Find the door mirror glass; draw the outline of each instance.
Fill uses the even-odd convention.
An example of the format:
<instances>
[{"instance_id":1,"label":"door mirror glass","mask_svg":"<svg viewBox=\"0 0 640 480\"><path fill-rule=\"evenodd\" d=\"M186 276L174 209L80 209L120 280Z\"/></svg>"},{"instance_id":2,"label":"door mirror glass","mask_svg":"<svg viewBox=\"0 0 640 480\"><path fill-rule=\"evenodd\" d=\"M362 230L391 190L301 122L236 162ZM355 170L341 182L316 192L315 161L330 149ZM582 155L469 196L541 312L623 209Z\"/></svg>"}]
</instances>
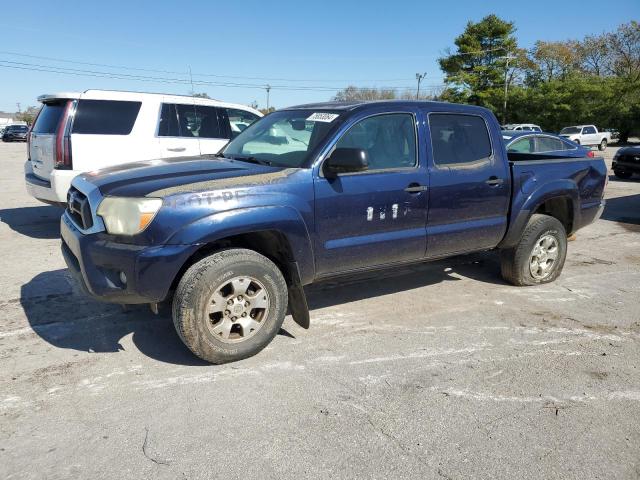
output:
<instances>
[{"instance_id":1,"label":"door mirror glass","mask_svg":"<svg viewBox=\"0 0 640 480\"><path fill-rule=\"evenodd\" d=\"M364 171L368 169L368 160L366 151L355 148L336 148L325 162L325 174L329 174L350 173Z\"/></svg>"}]
</instances>

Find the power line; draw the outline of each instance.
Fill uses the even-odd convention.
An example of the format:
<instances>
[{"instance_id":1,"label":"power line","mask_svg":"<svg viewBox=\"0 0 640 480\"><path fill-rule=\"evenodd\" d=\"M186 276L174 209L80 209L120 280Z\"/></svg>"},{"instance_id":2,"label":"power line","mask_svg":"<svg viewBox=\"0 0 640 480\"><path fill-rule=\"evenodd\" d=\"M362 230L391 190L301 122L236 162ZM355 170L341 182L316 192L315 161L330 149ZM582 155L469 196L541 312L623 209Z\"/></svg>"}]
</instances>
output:
<instances>
[{"instance_id":1,"label":"power line","mask_svg":"<svg viewBox=\"0 0 640 480\"><path fill-rule=\"evenodd\" d=\"M36 59L45 60L80 65L92 66L110 68L124 70L181 75L186 75L185 72L158 69L154 69L117 65L107 64L70 60L53 57L27 54L0 50L0 54ZM290 82L349 82L355 80L333 79L298 79L284 78L262 77L250 76L226 75L207 73L199 73L193 72L192 75L198 77L208 77L247 80L281 81ZM375 82L385 82L406 81L406 77L401 79L369 80Z\"/></svg>"},{"instance_id":2,"label":"power line","mask_svg":"<svg viewBox=\"0 0 640 480\"><path fill-rule=\"evenodd\" d=\"M62 74L76 76L84 76L120 80L127 80L187 85L191 84L191 78L180 78L142 75L138 75L116 72L109 72L94 70L80 69L22 62L17 62L0 59L0 67L31 71L35 71ZM283 85L271 85L269 89L279 90L302 91L319 91L330 92L345 89L345 86L334 87L326 86ZM266 87L262 84L197 80L193 80L193 85L244 88L252 88L263 89ZM361 88L373 89L386 88L397 90L415 90L415 88L409 86L383 87L373 87L358 87ZM444 86L444 84L439 84L435 85L429 85L425 87L438 88Z\"/></svg>"}]
</instances>

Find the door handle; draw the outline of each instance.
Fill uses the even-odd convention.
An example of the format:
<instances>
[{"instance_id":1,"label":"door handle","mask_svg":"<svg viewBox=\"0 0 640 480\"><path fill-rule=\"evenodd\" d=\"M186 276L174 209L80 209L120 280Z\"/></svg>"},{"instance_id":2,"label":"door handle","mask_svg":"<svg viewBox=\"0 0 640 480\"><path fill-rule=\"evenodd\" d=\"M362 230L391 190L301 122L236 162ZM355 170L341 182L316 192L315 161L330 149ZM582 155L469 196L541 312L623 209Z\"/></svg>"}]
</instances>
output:
<instances>
[{"instance_id":1,"label":"door handle","mask_svg":"<svg viewBox=\"0 0 640 480\"><path fill-rule=\"evenodd\" d=\"M419 193L428 190L428 186L420 185L416 183L412 183L404 189L405 192L412 193Z\"/></svg>"},{"instance_id":2,"label":"door handle","mask_svg":"<svg viewBox=\"0 0 640 480\"><path fill-rule=\"evenodd\" d=\"M186 150L186 147L174 147L172 148L167 148L168 151L175 152L181 152Z\"/></svg>"},{"instance_id":3,"label":"door handle","mask_svg":"<svg viewBox=\"0 0 640 480\"><path fill-rule=\"evenodd\" d=\"M501 185L504 183L504 179L499 178L495 176L493 176L489 178L485 183L491 186L496 186Z\"/></svg>"}]
</instances>

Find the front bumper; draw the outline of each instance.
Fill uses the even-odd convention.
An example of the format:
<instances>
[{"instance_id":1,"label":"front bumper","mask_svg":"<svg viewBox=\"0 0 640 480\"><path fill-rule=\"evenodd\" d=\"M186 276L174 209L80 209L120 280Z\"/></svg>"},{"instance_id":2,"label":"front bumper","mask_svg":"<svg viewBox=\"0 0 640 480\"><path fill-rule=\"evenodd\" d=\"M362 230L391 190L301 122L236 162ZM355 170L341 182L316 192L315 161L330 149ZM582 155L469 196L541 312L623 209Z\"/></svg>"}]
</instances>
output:
<instances>
[{"instance_id":1,"label":"front bumper","mask_svg":"<svg viewBox=\"0 0 640 480\"><path fill-rule=\"evenodd\" d=\"M85 235L80 232L65 211L61 219L62 252L71 273L86 290L89 294L103 301L126 304L155 303L162 301L168 296L172 283L182 267L191 255L198 249L200 245L180 245L142 246L115 242L103 233ZM121 281L121 271L126 277L126 284Z\"/></svg>"},{"instance_id":2,"label":"front bumper","mask_svg":"<svg viewBox=\"0 0 640 480\"><path fill-rule=\"evenodd\" d=\"M62 204L66 204L66 197L72 181L80 172L71 170L53 170L50 176L50 180L45 180L35 175L30 161L28 160L24 164L25 182L27 192L33 197L46 203Z\"/></svg>"}]
</instances>

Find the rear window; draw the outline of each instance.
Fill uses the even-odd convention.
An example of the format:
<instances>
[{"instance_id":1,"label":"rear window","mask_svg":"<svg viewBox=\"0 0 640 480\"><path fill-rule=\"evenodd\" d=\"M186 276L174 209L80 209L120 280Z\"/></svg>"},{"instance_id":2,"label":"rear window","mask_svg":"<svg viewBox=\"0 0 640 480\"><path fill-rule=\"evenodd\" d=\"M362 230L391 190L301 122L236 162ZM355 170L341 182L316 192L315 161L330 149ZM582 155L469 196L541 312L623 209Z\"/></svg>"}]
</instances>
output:
<instances>
[{"instance_id":1,"label":"rear window","mask_svg":"<svg viewBox=\"0 0 640 480\"><path fill-rule=\"evenodd\" d=\"M60 102L43 104L41 110L33 127L32 132L38 134L55 134L59 122L64 110L67 101L62 101Z\"/></svg>"},{"instance_id":2,"label":"rear window","mask_svg":"<svg viewBox=\"0 0 640 480\"><path fill-rule=\"evenodd\" d=\"M430 130L434 160L435 165L446 165L450 166L461 165L487 159L491 156L492 152L491 142L485 121L481 116L458 114L443 114L431 113L429 117Z\"/></svg>"},{"instance_id":3,"label":"rear window","mask_svg":"<svg viewBox=\"0 0 640 480\"><path fill-rule=\"evenodd\" d=\"M74 120L72 133L81 134L122 135L126 135L130 134L134 125L141 106L141 102L129 101L89 100L80 100L77 107Z\"/></svg>"}]
</instances>

